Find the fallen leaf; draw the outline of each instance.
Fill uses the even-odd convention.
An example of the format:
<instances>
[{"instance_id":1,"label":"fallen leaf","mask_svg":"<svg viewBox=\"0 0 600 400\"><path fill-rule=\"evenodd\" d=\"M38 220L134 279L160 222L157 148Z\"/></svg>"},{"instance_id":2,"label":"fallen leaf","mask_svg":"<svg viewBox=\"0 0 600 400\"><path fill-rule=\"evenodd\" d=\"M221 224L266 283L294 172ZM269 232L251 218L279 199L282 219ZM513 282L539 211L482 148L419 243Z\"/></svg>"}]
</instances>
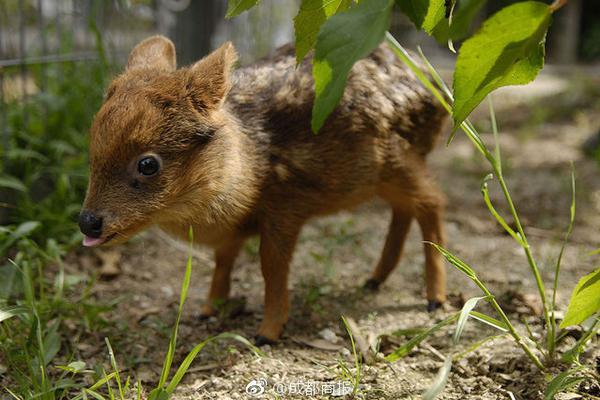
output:
<instances>
[{"instance_id":1,"label":"fallen leaf","mask_svg":"<svg viewBox=\"0 0 600 400\"><path fill-rule=\"evenodd\" d=\"M320 338L315 339L311 339L302 337L292 337L291 340L299 344L314 348L321 350L330 351L338 351L344 347L342 346Z\"/></svg>"}]
</instances>

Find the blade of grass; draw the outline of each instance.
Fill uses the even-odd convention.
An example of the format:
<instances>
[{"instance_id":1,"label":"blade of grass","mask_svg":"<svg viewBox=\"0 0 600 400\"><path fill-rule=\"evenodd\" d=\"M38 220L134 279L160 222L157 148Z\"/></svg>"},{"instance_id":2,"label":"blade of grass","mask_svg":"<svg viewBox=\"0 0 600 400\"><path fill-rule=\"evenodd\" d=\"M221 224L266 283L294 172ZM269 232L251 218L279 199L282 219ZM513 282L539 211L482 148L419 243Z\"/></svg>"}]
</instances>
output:
<instances>
[{"instance_id":1,"label":"blade of grass","mask_svg":"<svg viewBox=\"0 0 600 400\"><path fill-rule=\"evenodd\" d=\"M502 173L502 165L500 148L497 121L494 107L493 105L492 94L487 96L490 116L490 121L494 138L494 157L497 163L498 170Z\"/></svg>"},{"instance_id":2,"label":"blade of grass","mask_svg":"<svg viewBox=\"0 0 600 400\"><path fill-rule=\"evenodd\" d=\"M499 315L517 344L518 344L532 361L540 370L544 370L544 366L539 359L527 345L523 340L503 310L497 302L485 284L477 278L472 268L441 246L433 244L451 264L466 275L480 288L487 298L489 302Z\"/></svg>"},{"instance_id":3,"label":"blade of grass","mask_svg":"<svg viewBox=\"0 0 600 400\"><path fill-rule=\"evenodd\" d=\"M434 325L421 333L417 335L385 357L386 360L390 362L394 362L410 353L411 350L423 341L434 333L438 331L442 328L452 323L458 319L460 313L456 313L439 322Z\"/></svg>"},{"instance_id":4,"label":"blade of grass","mask_svg":"<svg viewBox=\"0 0 600 400\"><path fill-rule=\"evenodd\" d=\"M170 396L186 373L194 360L198 354L208 343L225 339L233 339L247 346L257 354L263 354L260 350L243 337L239 335L231 333L223 333L207 339L195 346L188 354L179 367L165 390Z\"/></svg>"},{"instance_id":5,"label":"blade of grass","mask_svg":"<svg viewBox=\"0 0 600 400\"><path fill-rule=\"evenodd\" d=\"M423 400L433 400L442 392L446 385L447 380L451 369L452 363L452 357L447 357L444 362L444 363L438 372L432 384L429 388L423 395Z\"/></svg>"},{"instance_id":6,"label":"blade of grass","mask_svg":"<svg viewBox=\"0 0 600 400\"><path fill-rule=\"evenodd\" d=\"M175 323L171 333L168 350L164 362L158 386L160 388L164 388L167 381L170 369L173 361L179 325L184 305L187 295L191 278L192 266L193 242L193 231L190 225L189 232L189 251L187 260L185 273L180 296L180 301Z\"/></svg>"},{"instance_id":7,"label":"blade of grass","mask_svg":"<svg viewBox=\"0 0 600 400\"><path fill-rule=\"evenodd\" d=\"M116 372L112 372L112 373L108 375L104 374L104 376L93 384L92 386L88 388L84 388L82 393L74 397L72 400L82 400L86 393L91 395L91 392L94 392L116 376Z\"/></svg>"},{"instance_id":8,"label":"blade of grass","mask_svg":"<svg viewBox=\"0 0 600 400\"><path fill-rule=\"evenodd\" d=\"M582 377L572 376L575 374L582 371L583 367L577 367L563 372L558 375L551 380L548 385L545 392L545 400L553 400L556 394L560 392L568 389L576 385L586 378Z\"/></svg>"},{"instance_id":9,"label":"blade of grass","mask_svg":"<svg viewBox=\"0 0 600 400\"><path fill-rule=\"evenodd\" d=\"M491 341L499 338L503 338L507 336L506 334L502 334L498 335L495 335L489 336L483 339L476 342L470 346L465 350L464 351L453 356L453 360L454 362L458 361L463 358L468 354L474 351Z\"/></svg>"},{"instance_id":10,"label":"blade of grass","mask_svg":"<svg viewBox=\"0 0 600 400\"><path fill-rule=\"evenodd\" d=\"M8 306L6 307L0 308L0 322L4 321L10 318L17 316L21 316L25 315L29 312L29 308L25 306Z\"/></svg>"},{"instance_id":11,"label":"blade of grass","mask_svg":"<svg viewBox=\"0 0 600 400\"><path fill-rule=\"evenodd\" d=\"M117 365L115 356L112 347L108 338L106 336L105 341L105 342L108 348L109 353L109 357L111 365L115 374L115 378L121 398L124 399L124 392L121 383L121 379L119 374L119 370Z\"/></svg>"},{"instance_id":12,"label":"blade of grass","mask_svg":"<svg viewBox=\"0 0 600 400\"><path fill-rule=\"evenodd\" d=\"M489 196L488 183L493 178L493 174L488 174L482 182L481 187L481 192L484 198L484 201L490 212L507 233L509 233L521 246L525 245L520 236L508 225L504 219L496 210L493 205Z\"/></svg>"},{"instance_id":13,"label":"blade of grass","mask_svg":"<svg viewBox=\"0 0 600 400\"><path fill-rule=\"evenodd\" d=\"M466 301L461 310L457 322L457 326L453 337L453 341L455 345L459 342L460 336L461 336L471 312L480 300L487 298L485 297L475 297Z\"/></svg>"},{"instance_id":14,"label":"blade of grass","mask_svg":"<svg viewBox=\"0 0 600 400\"><path fill-rule=\"evenodd\" d=\"M475 311L471 311L470 313L471 317L497 329L504 332L509 332L505 324L501 321L482 313Z\"/></svg>"},{"instance_id":15,"label":"blade of grass","mask_svg":"<svg viewBox=\"0 0 600 400\"><path fill-rule=\"evenodd\" d=\"M477 131L471 124L463 122L460 127L479 152L486 157L493 169L494 173L499 183L520 237L522 241L522 247L535 280L539 295L542 303L544 318L547 326L551 326L550 315L548 308L548 302L543 281L538 267L525 234L517 211L503 176L500 163L488 149ZM422 83L447 110L451 108L440 93L428 79L412 59L408 53L395 39L389 32L386 32L386 40L390 45L398 57L406 64Z\"/></svg>"},{"instance_id":16,"label":"blade of grass","mask_svg":"<svg viewBox=\"0 0 600 400\"><path fill-rule=\"evenodd\" d=\"M352 330L347 320L344 316L341 316L343 322L346 330L350 338L355 365L356 374L352 377L353 391L352 395L356 396L359 386L361 374L361 366L359 357L357 352L357 348Z\"/></svg>"},{"instance_id":17,"label":"blade of grass","mask_svg":"<svg viewBox=\"0 0 600 400\"><path fill-rule=\"evenodd\" d=\"M574 226L576 209L576 191L574 166L571 162L571 199L569 224L566 232L563 241L557 260L554 275L551 309L551 329L548 353L553 358L556 346L556 337L557 331L555 314L556 304L556 296L558 288L559 277L563 255Z\"/></svg>"}]
</instances>

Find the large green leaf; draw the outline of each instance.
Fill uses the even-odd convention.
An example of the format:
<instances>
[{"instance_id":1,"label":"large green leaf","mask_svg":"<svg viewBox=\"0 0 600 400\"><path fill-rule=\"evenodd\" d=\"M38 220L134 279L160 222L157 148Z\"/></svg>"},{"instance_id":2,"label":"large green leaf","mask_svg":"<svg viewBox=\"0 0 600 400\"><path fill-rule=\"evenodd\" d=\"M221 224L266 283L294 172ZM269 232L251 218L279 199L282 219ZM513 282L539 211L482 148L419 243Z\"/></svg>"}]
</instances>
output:
<instances>
[{"instance_id":1,"label":"large green leaf","mask_svg":"<svg viewBox=\"0 0 600 400\"><path fill-rule=\"evenodd\" d=\"M364 1L346 11L334 15L323 24L317 38L313 71L316 96L312 112L312 129L316 132L321 128L327 117L335 108L343 94L348 74L354 63L367 55L378 46L390 24L391 12L393 4L393 0L370 0Z\"/></svg>"},{"instance_id":2,"label":"large green leaf","mask_svg":"<svg viewBox=\"0 0 600 400\"><path fill-rule=\"evenodd\" d=\"M260 0L229 0L226 14L224 18L230 18L234 17L251 8L255 6Z\"/></svg>"},{"instance_id":3,"label":"large green leaf","mask_svg":"<svg viewBox=\"0 0 600 400\"><path fill-rule=\"evenodd\" d=\"M403 13L405 13L418 29L422 29L428 33L431 34L442 25L448 25L448 21L445 17L446 13L445 0L396 0L396 3Z\"/></svg>"},{"instance_id":4,"label":"large green leaf","mask_svg":"<svg viewBox=\"0 0 600 400\"><path fill-rule=\"evenodd\" d=\"M295 39L296 54L297 62L300 62L305 56L314 46L316 42L318 33L322 25L326 20L339 11L343 11L347 9L352 0L303 0L298 13L294 19Z\"/></svg>"},{"instance_id":5,"label":"large green leaf","mask_svg":"<svg viewBox=\"0 0 600 400\"><path fill-rule=\"evenodd\" d=\"M548 5L540 2L528 1L514 4L503 9L488 19L474 36L464 42L459 51L454 76L454 100L453 115L456 129L479 103L493 90L503 86L525 84L530 82L536 77L544 62L544 46L546 33L551 20L551 10Z\"/></svg>"},{"instance_id":6,"label":"large green leaf","mask_svg":"<svg viewBox=\"0 0 600 400\"><path fill-rule=\"evenodd\" d=\"M441 21L436 26L432 33L433 36L441 43L446 43L449 39L454 41L463 39L468 35L473 21L477 14L485 4L487 0L460 0L457 5L452 16L451 22Z\"/></svg>"},{"instance_id":7,"label":"large green leaf","mask_svg":"<svg viewBox=\"0 0 600 400\"><path fill-rule=\"evenodd\" d=\"M583 277L578 283L574 289L570 299L567 311L565 317L559 326L562 328L578 324L582 322L600 310L600 268L595 271Z\"/></svg>"}]
</instances>

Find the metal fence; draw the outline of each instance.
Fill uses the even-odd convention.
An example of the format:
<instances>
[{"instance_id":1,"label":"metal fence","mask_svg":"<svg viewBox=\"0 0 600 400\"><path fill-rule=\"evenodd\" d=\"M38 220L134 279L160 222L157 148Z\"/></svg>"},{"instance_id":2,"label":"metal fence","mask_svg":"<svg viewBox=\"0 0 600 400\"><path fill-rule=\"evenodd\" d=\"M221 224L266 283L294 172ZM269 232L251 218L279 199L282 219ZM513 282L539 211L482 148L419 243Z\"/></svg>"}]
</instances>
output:
<instances>
[{"instance_id":1,"label":"metal fence","mask_svg":"<svg viewBox=\"0 0 600 400\"><path fill-rule=\"evenodd\" d=\"M49 65L90 63L102 56L117 64L123 61L132 47L143 38L156 33L165 34L173 39L177 47L179 60L187 64L207 53L216 43L234 37L242 58L249 59L264 55L275 46L291 40L291 21L298 2L291 0L282 3L275 0L262 1L261 7L234 20L224 21L223 17L227 0L110 0L0 0L0 131L3 145L8 146L9 127L7 123L6 108L7 102L16 101L26 103L31 95L46 92L48 78L46 71Z\"/></svg>"}]
</instances>

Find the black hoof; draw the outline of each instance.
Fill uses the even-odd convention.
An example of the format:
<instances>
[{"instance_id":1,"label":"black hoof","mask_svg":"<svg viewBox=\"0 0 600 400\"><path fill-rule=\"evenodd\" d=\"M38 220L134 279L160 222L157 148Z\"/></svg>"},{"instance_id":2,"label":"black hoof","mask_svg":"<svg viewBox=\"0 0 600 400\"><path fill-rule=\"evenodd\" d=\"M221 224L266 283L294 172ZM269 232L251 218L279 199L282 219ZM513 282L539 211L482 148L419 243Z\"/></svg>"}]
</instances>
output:
<instances>
[{"instance_id":1,"label":"black hoof","mask_svg":"<svg viewBox=\"0 0 600 400\"><path fill-rule=\"evenodd\" d=\"M432 312L442 307L442 303L441 302L429 300L428 302L427 309L428 312Z\"/></svg>"},{"instance_id":2,"label":"black hoof","mask_svg":"<svg viewBox=\"0 0 600 400\"><path fill-rule=\"evenodd\" d=\"M211 316L209 315L199 314L198 316L198 320L202 322L204 322L208 320Z\"/></svg>"},{"instance_id":3,"label":"black hoof","mask_svg":"<svg viewBox=\"0 0 600 400\"><path fill-rule=\"evenodd\" d=\"M217 317L214 315L212 315L198 314L198 321L202 322L206 322Z\"/></svg>"},{"instance_id":4,"label":"black hoof","mask_svg":"<svg viewBox=\"0 0 600 400\"><path fill-rule=\"evenodd\" d=\"M365 290L373 292L378 291L381 283L376 280L372 278L371 278L367 280L363 286L363 287Z\"/></svg>"},{"instance_id":5,"label":"black hoof","mask_svg":"<svg viewBox=\"0 0 600 400\"><path fill-rule=\"evenodd\" d=\"M257 335L255 338L255 344L258 348L259 347L266 345L273 345L277 342L276 341L269 339L261 335Z\"/></svg>"}]
</instances>

